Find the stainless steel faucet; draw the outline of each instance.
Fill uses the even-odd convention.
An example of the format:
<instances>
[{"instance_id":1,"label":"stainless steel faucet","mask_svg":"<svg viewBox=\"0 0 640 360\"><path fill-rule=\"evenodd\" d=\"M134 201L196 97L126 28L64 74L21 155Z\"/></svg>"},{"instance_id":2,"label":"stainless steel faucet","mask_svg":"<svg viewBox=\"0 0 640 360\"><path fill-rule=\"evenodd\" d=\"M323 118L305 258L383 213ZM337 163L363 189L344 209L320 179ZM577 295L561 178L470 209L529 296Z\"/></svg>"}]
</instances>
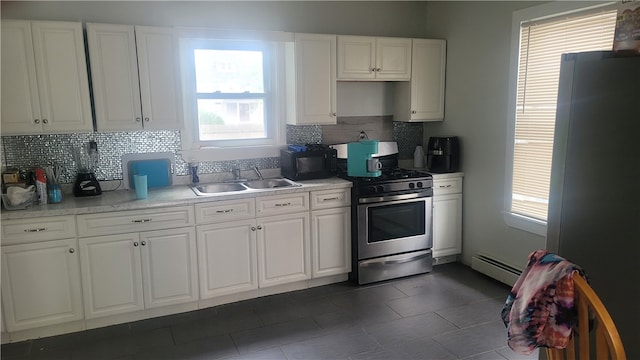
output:
<instances>
[{"instance_id":1,"label":"stainless steel faucet","mask_svg":"<svg viewBox=\"0 0 640 360\"><path fill-rule=\"evenodd\" d=\"M232 171L233 177L234 175L234 180L241 180L241 170L238 168L233 168Z\"/></svg>"},{"instance_id":2,"label":"stainless steel faucet","mask_svg":"<svg viewBox=\"0 0 640 360\"><path fill-rule=\"evenodd\" d=\"M264 180L263 176L259 169L257 165L255 165L254 168L253 168L257 175L260 180Z\"/></svg>"}]
</instances>

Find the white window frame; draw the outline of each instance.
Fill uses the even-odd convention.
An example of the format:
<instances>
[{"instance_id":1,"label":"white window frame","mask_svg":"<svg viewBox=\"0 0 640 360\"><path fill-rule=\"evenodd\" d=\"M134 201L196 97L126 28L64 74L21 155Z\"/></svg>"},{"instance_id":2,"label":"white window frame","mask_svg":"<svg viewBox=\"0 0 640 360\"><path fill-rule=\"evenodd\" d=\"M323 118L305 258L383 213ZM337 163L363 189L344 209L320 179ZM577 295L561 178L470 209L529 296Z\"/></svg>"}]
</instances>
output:
<instances>
[{"instance_id":1,"label":"white window frame","mask_svg":"<svg viewBox=\"0 0 640 360\"><path fill-rule=\"evenodd\" d=\"M546 237L547 233L547 222L511 212L513 171L514 151L516 105L519 60L520 46L520 39L521 23L528 21L534 21L597 8L614 5L616 2L603 2L595 4L591 2L560 1L547 3L513 12L512 21L512 30L509 75L507 119L507 129L505 179L504 209L502 213L504 221L508 226Z\"/></svg>"},{"instance_id":2,"label":"white window frame","mask_svg":"<svg viewBox=\"0 0 640 360\"><path fill-rule=\"evenodd\" d=\"M200 28L177 28L180 56L180 73L183 80L182 85L184 117L184 126L181 135L182 149L181 154L184 160L189 162L237 160L271 157L278 157L280 150L286 146L286 108L285 53L286 44L293 41L293 33L281 32L236 31ZM273 91L272 96L273 100L266 115L272 123L270 131L272 135L268 143L259 144L259 141L235 142L228 146L207 146L199 143L197 132L198 121L196 101L193 56L188 53L195 43L203 40L246 41L262 41L272 43L272 62L268 76Z\"/></svg>"}]
</instances>

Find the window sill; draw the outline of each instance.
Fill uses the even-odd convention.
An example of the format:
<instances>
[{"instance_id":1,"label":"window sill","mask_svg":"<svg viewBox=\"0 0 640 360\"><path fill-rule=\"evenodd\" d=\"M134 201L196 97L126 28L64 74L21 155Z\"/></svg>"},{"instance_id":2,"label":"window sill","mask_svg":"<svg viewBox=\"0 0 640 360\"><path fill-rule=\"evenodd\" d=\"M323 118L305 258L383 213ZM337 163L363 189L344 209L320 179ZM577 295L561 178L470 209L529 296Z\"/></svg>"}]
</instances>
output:
<instances>
[{"instance_id":1,"label":"window sill","mask_svg":"<svg viewBox=\"0 0 640 360\"><path fill-rule=\"evenodd\" d=\"M280 149L286 148L285 146L271 145L269 146L254 146L225 148L205 148L192 150L188 149L182 150L181 154L184 160L188 162L215 161L222 161L263 158L274 157L280 157Z\"/></svg>"},{"instance_id":2,"label":"window sill","mask_svg":"<svg viewBox=\"0 0 640 360\"><path fill-rule=\"evenodd\" d=\"M511 227L545 237L546 237L547 233L547 222L508 212L503 212L503 218L506 224Z\"/></svg>"}]
</instances>

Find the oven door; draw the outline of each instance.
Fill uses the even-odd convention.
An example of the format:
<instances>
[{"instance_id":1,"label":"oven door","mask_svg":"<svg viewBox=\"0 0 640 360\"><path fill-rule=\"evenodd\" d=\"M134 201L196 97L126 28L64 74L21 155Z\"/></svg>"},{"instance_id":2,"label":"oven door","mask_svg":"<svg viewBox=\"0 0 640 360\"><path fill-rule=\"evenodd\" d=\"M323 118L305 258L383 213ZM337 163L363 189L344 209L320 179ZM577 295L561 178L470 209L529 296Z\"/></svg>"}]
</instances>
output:
<instances>
[{"instance_id":1,"label":"oven door","mask_svg":"<svg viewBox=\"0 0 640 360\"><path fill-rule=\"evenodd\" d=\"M432 248L432 199L431 192L419 193L384 196L372 198L361 198L357 207L358 241L358 256L359 260Z\"/></svg>"}]
</instances>

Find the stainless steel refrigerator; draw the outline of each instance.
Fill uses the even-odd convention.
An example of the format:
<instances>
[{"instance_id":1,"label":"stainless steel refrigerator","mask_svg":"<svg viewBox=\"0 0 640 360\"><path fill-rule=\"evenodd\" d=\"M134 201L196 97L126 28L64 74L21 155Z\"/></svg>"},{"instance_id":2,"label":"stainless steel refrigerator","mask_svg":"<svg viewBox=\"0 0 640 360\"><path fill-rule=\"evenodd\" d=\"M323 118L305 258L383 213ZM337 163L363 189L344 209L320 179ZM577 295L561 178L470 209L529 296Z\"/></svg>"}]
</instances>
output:
<instances>
[{"instance_id":1,"label":"stainless steel refrigerator","mask_svg":"<svg viewBox=\"0 0 640 360\"><path fill-rule=\"evenodd\" d=\"M620 333L629 359L640 359L640 56L617 56L611 52L587 52L563 55L561 67L552 167L548 222L547 249L557 253L584 268L593 287L609 310Z\"/></svg>"}]
</instances>

